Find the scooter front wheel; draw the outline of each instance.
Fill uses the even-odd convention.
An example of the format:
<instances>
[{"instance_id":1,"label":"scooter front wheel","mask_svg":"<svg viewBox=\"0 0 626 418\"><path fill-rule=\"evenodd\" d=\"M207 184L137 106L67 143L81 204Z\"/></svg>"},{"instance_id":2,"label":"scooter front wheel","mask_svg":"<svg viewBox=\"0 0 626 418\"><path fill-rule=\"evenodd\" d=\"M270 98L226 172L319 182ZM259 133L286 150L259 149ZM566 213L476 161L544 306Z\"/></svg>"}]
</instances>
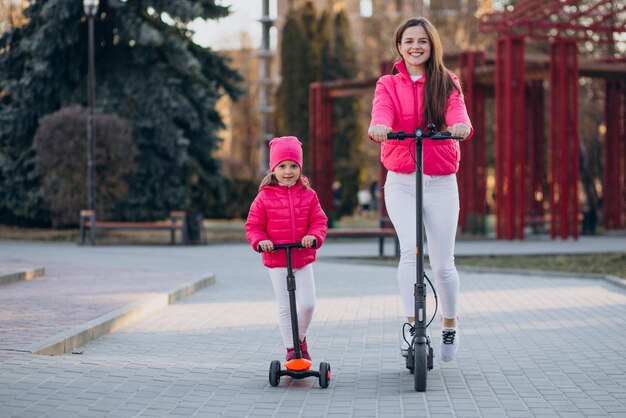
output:
<instances>
[{"instance_id":1,"label":"scooter front wheel","mask_svg":"<svg viewBox=\"0 0 626 418\"><path fill-rule=\"evenodd\" d=\"M427 374L428 370L427 366L428 362L428 344L415 344L413 352L414 368L413 370L415 391L422 392L426 391L427 381Z\"/></svg>"},{"instance_id":2,"label":"scooter front wheel","mask_svg":"<svg viewBox=\"0 0 626 418\"><path fill-rule=\"evenodd\" d=\"M278 385L280 381L280 374L281 366L280 361L276 360L271 362L269 372L269 381L270 385L274 387L278 386Z\"/></svg>"}]
</instances>

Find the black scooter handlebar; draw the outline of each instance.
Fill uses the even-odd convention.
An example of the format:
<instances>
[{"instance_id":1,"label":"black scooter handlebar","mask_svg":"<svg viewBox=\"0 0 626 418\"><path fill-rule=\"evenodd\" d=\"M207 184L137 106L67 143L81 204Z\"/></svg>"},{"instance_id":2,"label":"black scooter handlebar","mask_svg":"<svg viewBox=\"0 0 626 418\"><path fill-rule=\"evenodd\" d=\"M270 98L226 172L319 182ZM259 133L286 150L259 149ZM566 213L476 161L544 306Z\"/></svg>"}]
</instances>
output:
<instances>
[{"instance_id":1,"label":"black scooter handlebar","mask_svg":"<svg viewBox=\"0 0 626 418\"><path fill-rule=\"evenodd\" d=\"M273 244L274 250L283 249L288 250L292 248L304 248L301 242L296 242L298 243L278 244ZM317 246L317 242L315 239L311 248L316 248ZM259 252L263 252L263 251L259 245L257 248L258 253Z\"/></svg>"},{"instance_id":2,"label":"black scooter handlebar","mask_svg":"<svg viewBox=\"0 0 626 418\"><path fill-rule=\"evenodd\" d=\"M403 140L407 138L424 138L434 140L445 140L449 139L458 140L463 140L466 138L459 136L452 136L450 132L446 131L434 131L435 125L429 123L427 132L423 132L421 128L416 129L415 133L407 133L403 131L393 132L387 133L387 139Z\"/></svg>"}]
</instances>

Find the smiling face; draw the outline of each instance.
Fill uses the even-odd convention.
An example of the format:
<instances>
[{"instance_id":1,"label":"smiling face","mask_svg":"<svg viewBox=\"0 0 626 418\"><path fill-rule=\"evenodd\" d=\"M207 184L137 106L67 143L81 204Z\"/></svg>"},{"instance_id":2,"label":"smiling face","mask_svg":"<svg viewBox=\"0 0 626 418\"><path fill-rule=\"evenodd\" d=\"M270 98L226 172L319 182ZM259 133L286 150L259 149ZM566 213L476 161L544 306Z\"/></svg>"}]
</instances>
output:
<instances>
[{"instance_id":1,"label":"smiling face","mask_svg":"<svg viewBox=\"0 0 626 418\"><path fill-rule=\"evenodd\" d=\"M292 185L296 183L300 177L300 166L295 162L290 160L286 160L281 162L274 168L273 173L275 177L279 184L283 185L288 186Z\"/></svg>"},{"instance_id":2,"label":"smiling face","mask_svg":"<svg viewBox=\"0 0 626 418\"><path fill-rule=\"evenodd\" d=\"M406 28L402 34L401 40L397 45L397 49L401 56L410 75L423 75L426 62L431 58L431 41L424 27L419 25Z\"/></svg>"}]
</instances>

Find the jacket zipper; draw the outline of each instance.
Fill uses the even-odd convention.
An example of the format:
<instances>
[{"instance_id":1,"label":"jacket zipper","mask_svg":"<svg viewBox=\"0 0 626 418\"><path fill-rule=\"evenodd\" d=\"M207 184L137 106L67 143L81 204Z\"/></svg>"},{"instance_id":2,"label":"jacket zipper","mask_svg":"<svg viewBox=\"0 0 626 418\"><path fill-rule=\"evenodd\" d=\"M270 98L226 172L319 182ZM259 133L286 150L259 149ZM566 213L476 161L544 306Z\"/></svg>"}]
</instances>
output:
<instances>
[{"instance_id":1,"label":"jacket zipper","mask_svg":"<svg viewBox=\"0 0 626 418\"><path fill-rule=\"evenodd\" d=\"M296 242L296 217L292 191L291 190L291 186L288 186L287 190L288 192L288 197L290 209L291 219L292 238L291 242ZM292 262L293 266L296 266L299 253L296 249L295 253L292 253Z\"/></svg>"}]
</instances>

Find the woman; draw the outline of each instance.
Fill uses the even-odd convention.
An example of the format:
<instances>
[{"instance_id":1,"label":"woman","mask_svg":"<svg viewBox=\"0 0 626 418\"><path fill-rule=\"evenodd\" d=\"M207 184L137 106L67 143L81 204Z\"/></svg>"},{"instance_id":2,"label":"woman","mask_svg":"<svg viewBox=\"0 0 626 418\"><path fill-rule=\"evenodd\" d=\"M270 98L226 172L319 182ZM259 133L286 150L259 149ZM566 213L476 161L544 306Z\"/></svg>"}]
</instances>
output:
<instances>
[{"instance_id":1,"label":"woman","mask_svg":"<svg viewBox=\"0 0 626 418\"><path fill-rule=\"evenodd\" d=\"M409 19L396 30L395 47L401 58L395 63L393 74L382 76L377 83L373 102L372 117L368 133L372 140L381 144L381 162L389 170L385 186L385 203L399 238L401 253L398 269L398 282L409 326L405 328L400 352L405 356L414 331L414 290L416 266L415 244L416 240L415 179L415 144L410 141L387 140L387 133L393 131L413 132L420 126L423 130L430 123L435 124L436 130L448 130L453 135L469 138L473 132L458 80L443 64L443 51L440 39L434 26L424 17ZM459 142L453 140L435 141L425 139L423 143L423 165L424 175L423 202L424 224L428 246L430 263L442 308L442 336L440 346L441 361L453 361L459 344L458 325L459 293L459 276L454 263L454 249L459 211L458 187L456 179L460 158Z\"/></svg>"}]
</instances>

